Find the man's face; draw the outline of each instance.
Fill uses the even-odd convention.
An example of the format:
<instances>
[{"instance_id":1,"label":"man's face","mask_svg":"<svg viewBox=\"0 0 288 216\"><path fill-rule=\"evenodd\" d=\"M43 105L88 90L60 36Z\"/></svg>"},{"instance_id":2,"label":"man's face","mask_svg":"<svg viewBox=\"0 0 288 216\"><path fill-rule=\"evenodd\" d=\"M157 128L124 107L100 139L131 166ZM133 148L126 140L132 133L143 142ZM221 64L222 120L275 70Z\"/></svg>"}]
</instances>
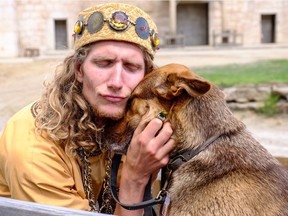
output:
<instances>
[{"instance_id":1,"label":"man's face","mask_svg":"<svg viewBox=\"0 0 288 216\"><path fill-rule=\"evenodd\" d=\"M121 118L124 114L126 103L131 93L136 86L142 79L145 73L145 64L142 50L138 47L132 44L124 42L108 41L93 43L91 50L82 65L76 73L76 77L79 82L83 84L83 88L82 92L85 98L92 107L96 115L96 116L115 119L115 120Z\"/></svg>"}]
</instances>

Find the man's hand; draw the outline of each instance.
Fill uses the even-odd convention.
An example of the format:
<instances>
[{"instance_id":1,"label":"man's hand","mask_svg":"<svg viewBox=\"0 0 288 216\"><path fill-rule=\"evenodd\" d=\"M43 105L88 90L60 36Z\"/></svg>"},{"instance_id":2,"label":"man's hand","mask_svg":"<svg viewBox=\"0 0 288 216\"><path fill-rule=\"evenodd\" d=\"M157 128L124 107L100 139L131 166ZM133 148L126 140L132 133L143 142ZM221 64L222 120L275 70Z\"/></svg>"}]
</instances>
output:
<instances>
[{"instance_id":1,"label":"man's hand","mask_svg":"<svg viewBox=\"0 0 288 216\"><path fill-rule=\"evenodd\" d=\"M163 123L160 119L156 118L149 122L145 128L145 123L141 121L134 133L132 140L127 151L126 159L123 165L119 191L119 197L120 201L126 204L138 203L142 201L143 199L145 188L151 175L158 173L159 170L169 162L169 152L174 148L175 142L174 140L170 138L173 132L172 128L169 122ZM118 206L116 208L115 214L124 215L142 215L143 210L128 211Z\"/></svg>"}]
</instances>

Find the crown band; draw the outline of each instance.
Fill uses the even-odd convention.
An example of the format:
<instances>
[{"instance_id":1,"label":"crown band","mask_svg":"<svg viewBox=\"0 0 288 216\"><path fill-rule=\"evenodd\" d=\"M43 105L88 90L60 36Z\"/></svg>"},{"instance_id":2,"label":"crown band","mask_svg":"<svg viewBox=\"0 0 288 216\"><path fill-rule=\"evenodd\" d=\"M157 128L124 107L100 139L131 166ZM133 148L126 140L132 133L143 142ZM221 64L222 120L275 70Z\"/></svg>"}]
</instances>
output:
<instances>
[{"instance_id":1,"label":"crown band","mask_svg":"<svg viewBox=\"0 0 288 216\"><path fill-rule=\"evenodd\" d=\"M79 17L74 26L74 31L77 38L81 38L82 35L86 27L89 34L94 34L100 31L103 27L105 23L108 23L111 30L118 32L125 32L132 24L135 28L135 31L140 38L144 40L148 39L150 35L150 37L153 49L158 49L159 42L160 40L158 34L153 28L151 31L149 25L146 19L142 17L138 17L135 22L131 21L126 13L122 11L116 11L112 13L108 19L105 19L103 14L98 11L94 11L88 18L87 22L86 24L83 17Z\"/></svg>"}]
</instances>

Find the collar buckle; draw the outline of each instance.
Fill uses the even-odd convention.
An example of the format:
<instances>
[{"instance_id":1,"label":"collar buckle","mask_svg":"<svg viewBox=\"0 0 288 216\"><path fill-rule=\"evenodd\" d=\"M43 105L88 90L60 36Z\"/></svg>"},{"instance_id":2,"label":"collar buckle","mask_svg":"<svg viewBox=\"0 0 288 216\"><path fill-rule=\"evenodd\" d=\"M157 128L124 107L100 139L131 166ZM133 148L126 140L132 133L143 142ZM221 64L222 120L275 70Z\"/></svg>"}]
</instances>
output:
<instances>
[{"instance_id":1,"label":"collar buckle","mask_svg":"<svg viewBox=\"0 0 288 216\"><path fill-rule=\"evenodd\" d=\"M183 155L177 155L177 156L171 159L167 165L168 170L174 171L179 168L182 164L188 161Z\"/></svg>"}]
</instances>

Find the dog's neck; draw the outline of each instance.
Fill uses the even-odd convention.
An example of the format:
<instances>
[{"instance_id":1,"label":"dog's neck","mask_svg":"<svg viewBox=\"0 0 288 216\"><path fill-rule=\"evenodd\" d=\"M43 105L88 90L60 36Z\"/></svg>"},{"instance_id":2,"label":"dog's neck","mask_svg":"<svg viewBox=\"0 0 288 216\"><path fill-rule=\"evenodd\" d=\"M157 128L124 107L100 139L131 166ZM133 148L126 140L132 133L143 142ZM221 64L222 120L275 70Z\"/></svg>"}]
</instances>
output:
<instances>
[{"instance_id":1,"label":"dog's neck","mask_svg":"<svg viewBox=\"0 0 288 216\"><path fill-rule=\"evenodd\" d=\"M204 150L217 139L221 136L221 134L217 134L211 137L203 143L203 144L196 148L183 150L183 151L179 153L172 157L171 158L167 166L168 170L170 170L173 172L179 168L180 166L190 160Z\"/></svg>"}]
</instances>

